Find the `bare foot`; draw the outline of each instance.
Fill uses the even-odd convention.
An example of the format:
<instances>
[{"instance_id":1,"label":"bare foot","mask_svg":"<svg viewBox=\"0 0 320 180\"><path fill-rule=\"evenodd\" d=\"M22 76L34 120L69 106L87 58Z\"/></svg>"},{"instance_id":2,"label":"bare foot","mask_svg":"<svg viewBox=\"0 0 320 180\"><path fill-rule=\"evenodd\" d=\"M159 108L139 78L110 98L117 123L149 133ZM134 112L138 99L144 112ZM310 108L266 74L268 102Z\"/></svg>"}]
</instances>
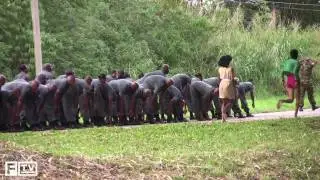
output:
<instances>
[{"instance_id":1,"label":"bare foot","mask_svg":"<svg viewBox=\"0 0 320 180\"><path fill-rule=\"evenodd\" d=\"M228 115L226 114L222 114L222 123L225 123Z\"/></svg>"}]
</instances>

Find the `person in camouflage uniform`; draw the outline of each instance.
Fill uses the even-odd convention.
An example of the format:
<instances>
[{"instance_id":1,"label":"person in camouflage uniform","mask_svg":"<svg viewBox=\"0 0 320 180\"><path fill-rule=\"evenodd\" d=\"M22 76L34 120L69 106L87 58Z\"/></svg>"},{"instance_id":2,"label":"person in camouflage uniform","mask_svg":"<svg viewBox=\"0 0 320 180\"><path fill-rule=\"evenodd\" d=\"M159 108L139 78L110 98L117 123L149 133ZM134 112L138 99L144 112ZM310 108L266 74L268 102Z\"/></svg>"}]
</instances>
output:
<instances>
[{"instance_id":1,"label":"person in camouflage uniform","mask_svg":"<svg viewBox=\"0 0 320 180\"><path fill-rule=\"evenodd\" d=\"M313 60L309 58L302 58L299 63L300 65L300 69L299 73L300 79L300 94L299 111L303 111L304 101L304 96L307 91L308 95L308 99L312 107L312 111L313 110L320 108L316 106L316 104L314 96L314 92L312 82L312 72L313 68L318 62Z\"/></svg>"}]
</instances>

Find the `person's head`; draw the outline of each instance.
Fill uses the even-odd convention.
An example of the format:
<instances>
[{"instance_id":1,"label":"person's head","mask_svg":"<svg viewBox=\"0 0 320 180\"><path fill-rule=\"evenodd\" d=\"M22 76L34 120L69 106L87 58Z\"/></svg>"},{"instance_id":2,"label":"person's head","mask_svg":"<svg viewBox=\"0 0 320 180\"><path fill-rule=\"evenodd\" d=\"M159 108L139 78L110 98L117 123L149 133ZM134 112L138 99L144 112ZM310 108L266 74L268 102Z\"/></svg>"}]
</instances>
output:
<instances>
[{"instance_id":1,"label":"person's head","mask_svg":"<svg viewBox=\"0 0 320 180\"><path fill-rule=\"evenodd\" d=\"M104 74L100 74L98 77L98 78L101 83L105 83L106 81L106 75Z\"/></svg>"},{"instance_id":2,"label":"person's head","mask_svg":"<svg viewBox=\"0 0 320 180\"><path fill-rule=\"evenodd\" d=\"M297 59L299 54L297 49L292 49L290 52L290 57L293 59Z\"/></svg>"},{"instance_id":3,"label":"person's head","mask_svg":"<svg viewBox=\"0 0 320 180\"><path fill-rule=\"evenodd\" d=\"M87 85L91 85L92 79L93 78L89 75L87 75L84 79Z\"/></svg>"},{"instance_id":4,"label":"person's head","mask_svg":"<svg viewBox=\"0 0 320 180\"><path fill-rule=\"evenodd\" d=\"M224 55L226 56L222 56L219 60L218 65L222 67L229 67L231 60L232 62L232 57L229 55Z\"/></svg>"},{"instance_id":5,"label":"person's head","mask_svg":"<svg viewBox=\"0 0 320 180\"><path fill-rule=\"evenodd\" d=\"M167 64L163 64L162 68L162 72L165 74L168 74L169 72L169 65Z\"/></svg>"},{"instance_id":6,"label":"person's head","mask_svg":"<svg viewBox=\"0 0 320 180\"><path fill-rule=\"evenodd\" d=\"M124 72L124 78L130 78L130 74L128 72Z\"/></svg>"},{"instance_id":7,"label":"person's head","mask_svg":"<svg viewBox=\"0 0 320 180\"><path fill-rule=\"evenodd\" d=\"M31 82L31 88L33 93L36 93L38 89L40 83L38 82L40 81L34 80L32 81Z\"/></svg>"},{"instance_id":8,"label":"person's head","mask_svg":"<svg viewBox=\"0 0 320 180\"><path fill-rule=\"evenodd\" d=\"M4 85L6 82L6 77L4 75L0 74L0 86Z\"/></svg>"},{"instance_id":9,"label":"person's head","mask_svg":"<svg viewBox=\"0 0 320 180\"><path fill-rule=\"evenodd\" d=\"M49 63L46 63L45 65L44 63L43 70L50 72L54 71L53 70L53 66Z\"/></svg>"},{"instance_id":10,"label":"person's head","mask_svg":"<svg viewBox=\"0 0 320 180\"><path fill-rule=\"evenodd\" d=\"M117 78L119 79L123 79L124 77L124 70L119 70L117 73Z\"/></svg>"},{"instance_id":11,"label":"person's head","mask_svg":"<svg viewBox=\"0 0 320 180\"><path fill-rule=\"evenodd\" d=\"M134 82L133 83L132 81L131 86L132 91L136 91L139 87L138 83Z\"/></svg>"},{"instance_id":12,"label":"person's head","mask_svg":"<svg viewBox=\"0 0 320 180\"><path fill-rule=\"evenodd\" d=\"M67 78L67 83L70 85L74 85L75 83L75 76L74 75L71 75L67 76L66 80Z\"/></svg>"},{"instance_id":13,"label":"person's head","mask_svg":"<svg viewBox=\"0 0 320 180\"><path fill-rule=\"evenodd\" d=\"M138 79L142 78L144 75L144 73L142 72L138 75Z\"/></svg>"},{"instance_id":14,"label":"person's head","mask_svg":"<svg viewBox=\"0 0 320 180\"><path fill-rule=\"evenodd\" d=\"M195 76L197 78L201 81L203 80L203 77L201 73L196 73Z\"/></svg>"},{"instance_id":15,"label":"person's head","mask_svg":"<svg viewBox=\"0 0 320 180\"><path fill-rule=\"evenodd\" d=\"M19 67L19 71L22 72L28 73L28 69L26 65L25 64L21 64Z\"/></svg>"},{"instance_id":16,"label":"person's head","mask_svg":"<svg viewBox=\"0 0 320 180\"><path fill-rule=\"evenodd\" d=\"M70 70L66 70L65 73L66 76L74 76L74 71Z\"/></svg>"},{"instance_id":17,"label":"person's head","mask_svg":"<svg viewBox=\"0 0 320 180\"><path fill-rule=\"evenodd\" d=\"M113 78L117 78L117 71L116 70L112 70L111 73L111 77Z\"/></svg>"},{"instance_id":18,"label":"person's head","mask_svg":"<svg viewBox=\"0 0 320 180\"><path fill-rule=\"evenodd\" d=\"M173 85L174 81L170 78L171 79L167 79L166 82L166 87L171 87L169 86Z\"/></svg>"},{"instance_id":19,"label":"person's head","mask_svg":"<svg viewBox=\"0 0 320 180\"><path fill-rule=\"evenodd\" d=\"M39 77L38 75L37 79L39 82L41 84L45 85L47 80L45 75L43 74L39 74Z\"/></svg>"}]
</instances>

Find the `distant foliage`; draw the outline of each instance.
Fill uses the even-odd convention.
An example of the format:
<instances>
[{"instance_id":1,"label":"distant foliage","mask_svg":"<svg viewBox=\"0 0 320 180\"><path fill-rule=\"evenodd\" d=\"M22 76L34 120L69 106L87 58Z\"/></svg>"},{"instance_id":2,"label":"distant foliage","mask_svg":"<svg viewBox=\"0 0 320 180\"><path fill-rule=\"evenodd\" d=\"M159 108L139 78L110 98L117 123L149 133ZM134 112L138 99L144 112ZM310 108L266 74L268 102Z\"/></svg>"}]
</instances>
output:
<instances>
[{"instance_id":1,"label":"distant foliage","mask_svg":"<svg viewBox=\"0 0 320 180\"><path fill-rule=\"evenodd\" d=\"M22 63L30 64L32 60L33 52L32 45L33 47L32 30L31 14L30 5L30 1L26 0L2 0L0 3L0 65L1 73L5 74L8 78L12 77L17 70L18 65Z\"/></svg>"},{"instance_id":2,"label":"distant foliage","mask_svg":"<svg viewBox=\"0 0 320 180\"><path fill-rule=\"evenodd\" d=\"M181 72L190 73L201 72L206 76L217 76L217 61L221 55L229 54L234 57L234 65L238 75L243 81L252 78L259 84L268 85L266 89L279 93L281 86L279 63L288 57L288 53L291 48L297 48L305 55L315 57L319 53L320 41L319 29L315 28L300 29L299 24L294 24L286 27L281 25L277 28L269 27L270 14L265 12L258 13L254 16L251 31L243 28L243 12L239 9L233 12L223 8L205 16L199 15L198 9L186 8L184 1L116 0L55 0L53 1L40 1L40 12L43 61L53 63L57 74L63 73L65 69L74 69L77 75L82 76L89 74L95 76L101 73L108 73L113 69L125 69L135 78L140 72L147 72L159 68L162 63L169 63L171 67L171 74ZM2 0L0 4L0 63L1 73L5 74L10 78L16 73L18 64L23 63L28 64L34 74L33 46L31 17L29 0ZM320 74L318 70L315 76L316 80L320 80Z\"/></svg>"}]
</instances>

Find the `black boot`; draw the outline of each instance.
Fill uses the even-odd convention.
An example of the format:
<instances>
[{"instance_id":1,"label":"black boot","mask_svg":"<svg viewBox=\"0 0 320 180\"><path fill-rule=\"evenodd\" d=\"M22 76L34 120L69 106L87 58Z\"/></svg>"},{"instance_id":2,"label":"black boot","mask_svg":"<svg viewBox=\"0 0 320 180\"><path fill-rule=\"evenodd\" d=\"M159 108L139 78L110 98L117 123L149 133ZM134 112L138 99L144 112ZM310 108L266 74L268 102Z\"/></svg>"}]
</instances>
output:
<instances>
[{"instance_id":1,"label":"black boot","mask_svg":"<svg viewBox=\"0 0 320 180\"><path fill-rule=\"evenodd\" d=\"M194 120L195 118L193 113L191 111L190 113L190 120Z\"/></svg>"},{"instance_id":2,"label":"black boot","mask_svg":"<svg viewBox=\"0 0 320 180\"><path fill-rule=\"evenodd\" d=\"M151 124L155 124L156 123L153 117L153 115L149 115L151 114L147 115L147 122L149 122Z\"/></svg>"},{"instance_id":3,"label":"black boot","mask_svg":"<svg viewBox=\"0 0 320 180\"><path fill-rule=\"evenodd\" d=\"M163 123L163 120L161 119L159 114L158 114L154 115L154 116L157 123Z\"/></svg>"},{"instance_id":4,"label":"black boot","mask_svg":"<svg viewBox=\"0 0 320 180\"><path fill-rule=\"evenodd\" d=\"M203 116L204 120L211 120L211 119L208 114L209 113L203 113Z\"/></svg>"},{"instance_id":5,"label":"black boot","mask_svg":"<svg viewBox=\"0 0 320 180\"><path fill-rule=\"evenodd\" d=\"M4 124L2 125L0 125L0 131L4 132L8 130L8 126Z\"/></svg>"},{"instance_id":6,"label":"black boot","mask_svg":"<svg viewBox=\"0 0 320 180\"><path fill-rule=\"evenodd\" d=\"M246 117L255 117L249 112L247 112L246 115Z\"/></svg>"},{"instance_id":7,"label":"black boot","mask_svg":"<svg viewBox=\"0 0 320 180\"><path fill-rule=\"evenodd\" d=\"M113 125L119 125L119 120L117 116L112 116L112 119Z\"/></svg>"},{"instance_id":8,"label":"black boot","mask_svg":"<svg viewBox=\"0 0 320 180\"><path fill-rule=\"evenodd\" d=\"M243 113L239 113L238 116L238 118L246 118L241 114Z\"/></svg>"},{"instance_id":9,"label":"black boot","mask_svg":"<svg viewBox=\"0 0 320 180\"><path fill-rule=\"evenodd\" d=\"M211 120L212 119L216 118L216 114L214 110L210 110L211 112L211 118L212 116Z\"/></svg>"},{"instance_id":10,"label":"black boot","mask_svg":"<svg viewBox=\"0 0 320 180\"><path fill-rule=\"evenodd\" d=\"M124 126L125 124L125 116L119 116L119 124L120 126Z\"/></svg>"},{"instance_id":11,"label":"black boot","mask_svg":"<svg viewBox=\"0 0 320 180\"><path fill-rule=\"evenodd\" d=\"M183 113L179 113L176 118L178 118L176 119L180 122L187 122L187 120L183 117Z\"/></svg>"},{"instance_id":12,"label":"black boot","mask_svg":"<svg viewBox=\"0 0 320 180\"><path fill-rule=\"evenodd\" d=\"M302 112L303 111L303 107L301 106L299 106L299 111Z\"/></svg>"},{"instance_id":13,"label":"black boot","mask_svg":"<svg viewBox=\"0 0 320 180\"><path fill-rule=\"evenodd\" d=\"M167 115L167 123L172 123L173 122L173 118L172 115Z\"/></svg>"},{"instance_id":14,"label":"black boot","mask_svg":"<svg viewBox=\"0 0 320 180\"><path fill-rule=\"evenodd\" d=\"M312 109L313 111L319 108L318 106L314 105L312 105Z\"/></svg>"},{"instance_id":15,"label":"black boot","mask_svg":"<svg viewBox=\"0 0 320 180\"><path fill-rule=\"evenodd\" d=\"M222 116L220 112L218 115L217 113L217 120L221 120L222 118Z\"/></svg>"},{"instance_id":16,"label":"black boot","mask_svg":"<svg viewBox=\"0 0 320 180\"><path fill-rule=\"evenodd\" d=\"M138 115L135 119L137 125L143 124L144 122L144 115Z\"/></svg>"}]
</instances>

